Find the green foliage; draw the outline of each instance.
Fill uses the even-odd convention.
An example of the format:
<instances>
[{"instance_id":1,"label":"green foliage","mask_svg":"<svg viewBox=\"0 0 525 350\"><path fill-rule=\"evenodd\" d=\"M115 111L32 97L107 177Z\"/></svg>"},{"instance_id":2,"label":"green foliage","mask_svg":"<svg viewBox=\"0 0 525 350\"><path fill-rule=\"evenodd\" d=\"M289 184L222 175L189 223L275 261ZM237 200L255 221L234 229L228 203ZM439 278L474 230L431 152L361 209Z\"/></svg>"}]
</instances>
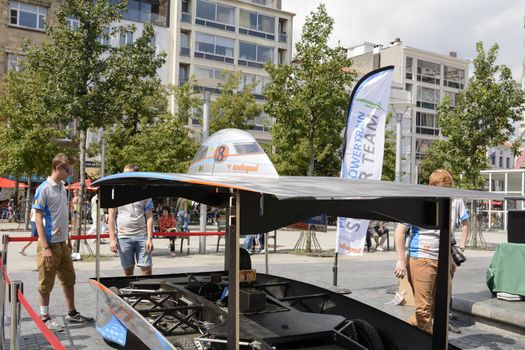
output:
<instances>
[{"instance_id":1,"label":"green foliage","mask_svg":"<svg viewBox=\"0 0 525 350\"><path fill-rule=\"evenodd\" d=\"M112 166L107 170L112 173L121 172L125 164L132 163L139 165L142 171L172 172L183 173L187 171L189 165L193 157L197 150L197 146L188 135L188 131L185 127L185 124L178 118L174 118L170 113L162 116L152 123L148 124L142 126L140 132L132 134L126 132L126 129L120 128L113 133L108 141L112 143L112 146L121 146L121 148L112 148L108 155L108 162ZM126 144L117 145L119 137L127 140Z\"/></svg>"},{"instance_id":2,"label":"green foliage","mask_svg":"<svg viewBox=\"0 0 525 350\"><path fill-rule=\"evenodd\" d=\"M28 72L10 72L4 80L0 101L0 174L16 176L42 175L48 173L53 156L59 151L60 147L58 140L64 134L47 122L52 118L42 107L43 101L46 97L40 89L44 83L41 76L28 74Z\"/></svg>"},{"instance_id":3,"label":"green foliage","mask_svg":"<svg viewBox=\"0 0 525 350\"><path fill-rule=\"evenodd\" d=\"M80 130L86 130L90 127L99 127L113 124L125 114L131 121L136 120L138 114L155 114L155 111L142 109L144 99L161 84L155 72L164 64L164 55L157 56L151 42L153 31L151 25L145 24L143 35L133 43L120 47L113 47L108 44L110 37L135 30L133 27L115 26L114 22L121 19L121 13L126 3L115 5L105 1L77 0L66 0L57 13L58 23L54 26L47 26L46 31L50 40L39 46L26 42L23 47L27 55L25 66L27 70L43 75L45 83L42 87L46 97L43 107L57 118L54 122L67 122L78 119ZM72 29L67 22L68 15L78 19L80 23L78 29Z\"/></svg>"},{"instance_id":4,"label":"green foliage","mask_svg":"<svg viewBox=\"0 0 525 350\"><path fill-rule=\"evenodd\" d=\"M202 108L203 102L201 96L201 94L196 92L195 87L196 83L193 75L188 81L181 86L171 88L171 93L174 97L177 102L177 117L185 123L191 124L190 119L199 120L201 123L202 115Z\"/></svg>"},{"instance_id":5,"label":"green foliage","mask_svg":"<svg viewBox=\"0 0 525 350\"><path fill-rule=\"evenodd\" d=\"M258 83L256 82L247 85L241 90L238 89L241 81L241 72L233 72L229 71L225 72L226 80L224 84L219 85L220 93L215 100L211 102L210 111L210 134L222 129L229 128L235 128L244 130L249 128L248 121L252 120L261 113L262 107L256 103L255 98L252 91Z\"/></svg>"},{"instance_id":6,"label":"green foliage","mask_svg":"<svg viewBox=\"0 0 525 350\"><path fill-rule=\"evenodd\" d=\"M331 176L340 174L342 133L341 132L345 124L348 95L345 88L350 86L354 78L354 73L350 70L351 60L346 57L346 51L343 47L329 48L328 39L333 29L334 21L327 13L324 5L320 5L307 19L303 29L301 41L296 44L296 54L293 61L297 64L285 65L267 64L265 68L270 76L270 81L265 88L264 95L266 100L265 111L275 119L272 134L276 153L272 158L279 173L283 175L322 175Z\"/></svg>"},{"instance_id":7,"label":"green foliage","mask_svg":"<svg viewBox=\"0 0 525 350\"><path fill-rule=\"evenodd\" d=\"M191 108L196 107L199 100L192 87L191 81L181 86L172 89L178 109L176 116L171 115L164 110L163 114L149 122L146 117L139 121L138 126L126 123L119 123L106 133L106 169L108 174L121 172L124 166L129 163L136 163L144 171L175 172L186 172L192 158L197 150L198 146L189 135L189 131L185 126L191 113ZM159 96L164 96L165 91L158 91Z\"/></svg>"},{"instance_id":8,"label":"green foliage","mask_svg":"<svg viewBox=\"0 0 525 350\"><path fill-rule=\"evenodd\" d=\"M395 131L393 130L386 129L385 134L384 152L382 172L381 181L395 181L395 173L396 151L396 138ZM391 112L388 113L386 123L388 124L392 114Z\"/></svg>"},{"instance_id":9,"label":"green foliage","mask_svg":"<svg viewBox=\"0 0 525 350\"><path fill-rule=\"evenodd\" d=\"M438 122L444 136L449 138L445 141L434 142L430 148L429 153L422 166L421 178L426 179L430 172L440 167L448 169L453 175L458 186L466 188L478 189L484 183L479 171L486 168L487 162L486 153L488 148L500 145L508 141L514 131L513 123L521 119L523 109L524 95L519 84L513 80L510 69L503 65L495 65L498 52L498 44L494 45L485 53L482 42L476 44L477 56L474 60L474 75L470 80L466 90L458 93L455 106L452 105L450 98L446 97L438 106L437 115Z\"/></svg>"}]
</instances>

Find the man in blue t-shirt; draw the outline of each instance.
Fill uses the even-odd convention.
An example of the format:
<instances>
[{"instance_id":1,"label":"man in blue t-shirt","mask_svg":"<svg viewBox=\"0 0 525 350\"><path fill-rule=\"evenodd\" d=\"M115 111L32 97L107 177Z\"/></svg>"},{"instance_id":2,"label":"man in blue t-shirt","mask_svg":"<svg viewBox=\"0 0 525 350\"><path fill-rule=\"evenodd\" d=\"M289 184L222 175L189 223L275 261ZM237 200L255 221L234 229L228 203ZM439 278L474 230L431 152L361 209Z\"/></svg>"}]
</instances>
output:
<instances>
[{"instance_id":1,"label":"man in blue t-shirt","mask_svg":"<svg viewBox=\"0 0 525 350\"><path fill-rule=\"evenodd\" d=\"M63 327L53 321L49 314L49 306L50 294L57 275L62 284L68 310L65 320L70 323L82 323L94 321L93 319L83 316L76 311L74 300L74 288L76 277L71 257L71 242L69 238L69 211L66 191L63 181L72 174L75 161L72 157L62 154L57 154L52 161L52 174L36 190L34 202L32 207L35 211L35 224L38 235L37 258L37 264L39 275L39 295L41 319L51 331L64 331Z\"/></svg>"}]
</instances>

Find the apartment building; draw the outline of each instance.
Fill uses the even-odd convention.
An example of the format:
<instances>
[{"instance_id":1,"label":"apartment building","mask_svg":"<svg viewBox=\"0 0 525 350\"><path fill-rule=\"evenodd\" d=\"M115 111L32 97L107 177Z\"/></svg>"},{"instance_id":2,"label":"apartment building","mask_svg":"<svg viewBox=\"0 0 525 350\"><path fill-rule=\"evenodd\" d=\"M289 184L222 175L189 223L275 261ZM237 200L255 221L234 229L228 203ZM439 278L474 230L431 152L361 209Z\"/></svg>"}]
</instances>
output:
<instances>
[{"instance_id":1,"label":"apartment building","mask_svg":"<svg viewBox=\"0 0 525 350\"><path fill-rule=\"evenodd\" d=\"M131 42L140 36L145 22L152 23L155 33L155 44L159 52L164 51L167 55L167 62L158 72L164 84L180 85L194 75L200 91L210 91L212 100L219 91L218 86L224 79L224 71L242 71L241 89L244 85L257 81L257 85L253 92L258 100L263 101L262 90L269 78L263 68L264 62L289 63L291 59L293 14L281 10L280 0L137 0L128 0L127 10L120 24L133 24L137 30L111 39L111 45L122 45ZM20 44L25 37L38 44L47 39L44 32L46 23L53 24L56 19L55 13L60 5L61 0L0 0L0 82L10 69L20 69L20 62L23 55ZM268 116L262 115L254 119L252 134L262 142L270 140L268 129ZM202 127L194 120L188 122L197 132ZM88 142L97 140L97 133L89 133ZM73 26L78 25L78 21L72 18L69 23ZM171 100L170 109L175 112L176 106Z\"/></svg>"},{"instance_id":2,"label":"apartment building","mask_svg":"<svg viewBox=\"0 0 525 350\"><path fill-rule=\"evenodd\" d=\"M241 88L250 83L258 82L253 92L257 100L263 101L262 90L268 80L268 76L263 67L266 62L282 64L290 62L292 50L292 26L293 14L281 10L281 1L266 0L178 0L171 3L170 27L172 40L170 49L175 53L175 59L169 62L169 73L179 85L185 83L191 76L195 77L199 90L210 92L212 101L219 91L217 86L225 81L224 71L242 71ZM251 133L261 142L270 141L268 129L268 117L263 114L253 120ZM197 130L201 130L197 120L188 121Z\"/></svg>"},{"instance_id":3,"label":"apartment building","mask_svg":"<svg viewBox=\"0 0 525 350\"><path fill-rule=\"evenodd\" d=\"M464 59L458 58L454 51L446 55L407 46L402 43L400 39L396 39L387 46L368 42L348 48L348 55L353 59L353 66L360 76L375 69L390 65L394 65L392 93L392 103L390 108L394 115L401 114L402 118L402 143L401 182L408 183L416 183L418 179L418 169L419 163L425 156L430 145L442 137L436 118L436 108L439 102L446 96L450 96L452 103L455 103L457 93L466 87L468 74L469 62ZM396 118L392 118L389 127L395 129ZM395 108L399 101L405 106ZM406 107L409 102L410 107Z\"/></svg>"}]
</instances>

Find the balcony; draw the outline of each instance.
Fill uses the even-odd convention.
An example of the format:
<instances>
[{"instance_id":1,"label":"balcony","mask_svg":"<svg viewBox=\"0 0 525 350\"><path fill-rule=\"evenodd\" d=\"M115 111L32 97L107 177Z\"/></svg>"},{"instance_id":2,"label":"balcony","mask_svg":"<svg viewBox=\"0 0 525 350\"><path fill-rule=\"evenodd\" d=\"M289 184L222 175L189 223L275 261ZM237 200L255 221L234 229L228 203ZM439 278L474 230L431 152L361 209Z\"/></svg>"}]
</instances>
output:
<instances>
[{"instance_id":1,"label":"balcony","mask_svg":"<svg viewBox=\"0 0 525 350\"><path fill-rule=\"evenodd\" d=\"M255 4L270 8L277 9L278 9L277 5L277 1L271 0L240 0L247 3L250 3Z\"/></svg>"},{"instance_id":2,"label":"balcony","mask_svg":"<svg viewBox=\"0 0 525 350\"><path fill-rule=\"evenodd\" d=\"M279 42L282 43L287 43L287 34L285 33L280 33L279 36Z\"/></svg>"},{"instance_id":3,"label":"balcony","mask_svg":"<svg viewBox=\"0 0 525 350\"><path fill-rule=\"evenodd\" d=\"M190 48L186 47L180 47L180 56L183 56L190 57Z\"/></svg>"},{"instance_id":4,"label":"balcony","mask_svg":"<svg viewBox=\"0 0 525 350\"><path fill-rule=\"evenodd\" d=\"M181 22L190 23L191 25L191 14L183 12L181 14Z\"/></svg>"},{"instance_id":5,"label":"balcony","mask_svg":"<svg viewBox=\"0 0 525 350\"><path fill-rule=\"evenodd\" d=\"M230 25L219 23L214 21L196 18L195 20L195 24L196 24L222 30L233 32L235 32L235 27Z\"/></svg>"},{"instance_id":6,"label":"balcony","mask_svg":"<svg viewBox=\"0 0 525 350\"><path fill-rule=\"evenodd\" d=\"M275 35L262 32L258 31L251 30L249 29L239 28L239 33L242 34L256 37L271 40L275 40Z\"/></svg>"}]
</instances>

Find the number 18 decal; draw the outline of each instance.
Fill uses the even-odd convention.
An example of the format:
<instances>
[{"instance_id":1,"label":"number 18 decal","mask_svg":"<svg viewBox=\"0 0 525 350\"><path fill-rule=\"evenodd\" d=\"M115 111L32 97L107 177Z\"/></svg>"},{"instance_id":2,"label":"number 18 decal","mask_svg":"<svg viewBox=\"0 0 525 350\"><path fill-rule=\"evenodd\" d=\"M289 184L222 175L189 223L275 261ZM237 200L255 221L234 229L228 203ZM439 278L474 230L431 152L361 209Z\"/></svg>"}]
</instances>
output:
<instances>
[{"instance_id":1,"label":"number 18 decal","mask_svg":"<svg viewBox=\"0 0 525 350\"><path fill-rule=\"evenodd\" d=\"M219 146L218 146L215 152L214 158L215 162L219 163L223 162L227 158L229 154L229 150L227 145L221 145Z\"/></svg>"}]
</instances>

